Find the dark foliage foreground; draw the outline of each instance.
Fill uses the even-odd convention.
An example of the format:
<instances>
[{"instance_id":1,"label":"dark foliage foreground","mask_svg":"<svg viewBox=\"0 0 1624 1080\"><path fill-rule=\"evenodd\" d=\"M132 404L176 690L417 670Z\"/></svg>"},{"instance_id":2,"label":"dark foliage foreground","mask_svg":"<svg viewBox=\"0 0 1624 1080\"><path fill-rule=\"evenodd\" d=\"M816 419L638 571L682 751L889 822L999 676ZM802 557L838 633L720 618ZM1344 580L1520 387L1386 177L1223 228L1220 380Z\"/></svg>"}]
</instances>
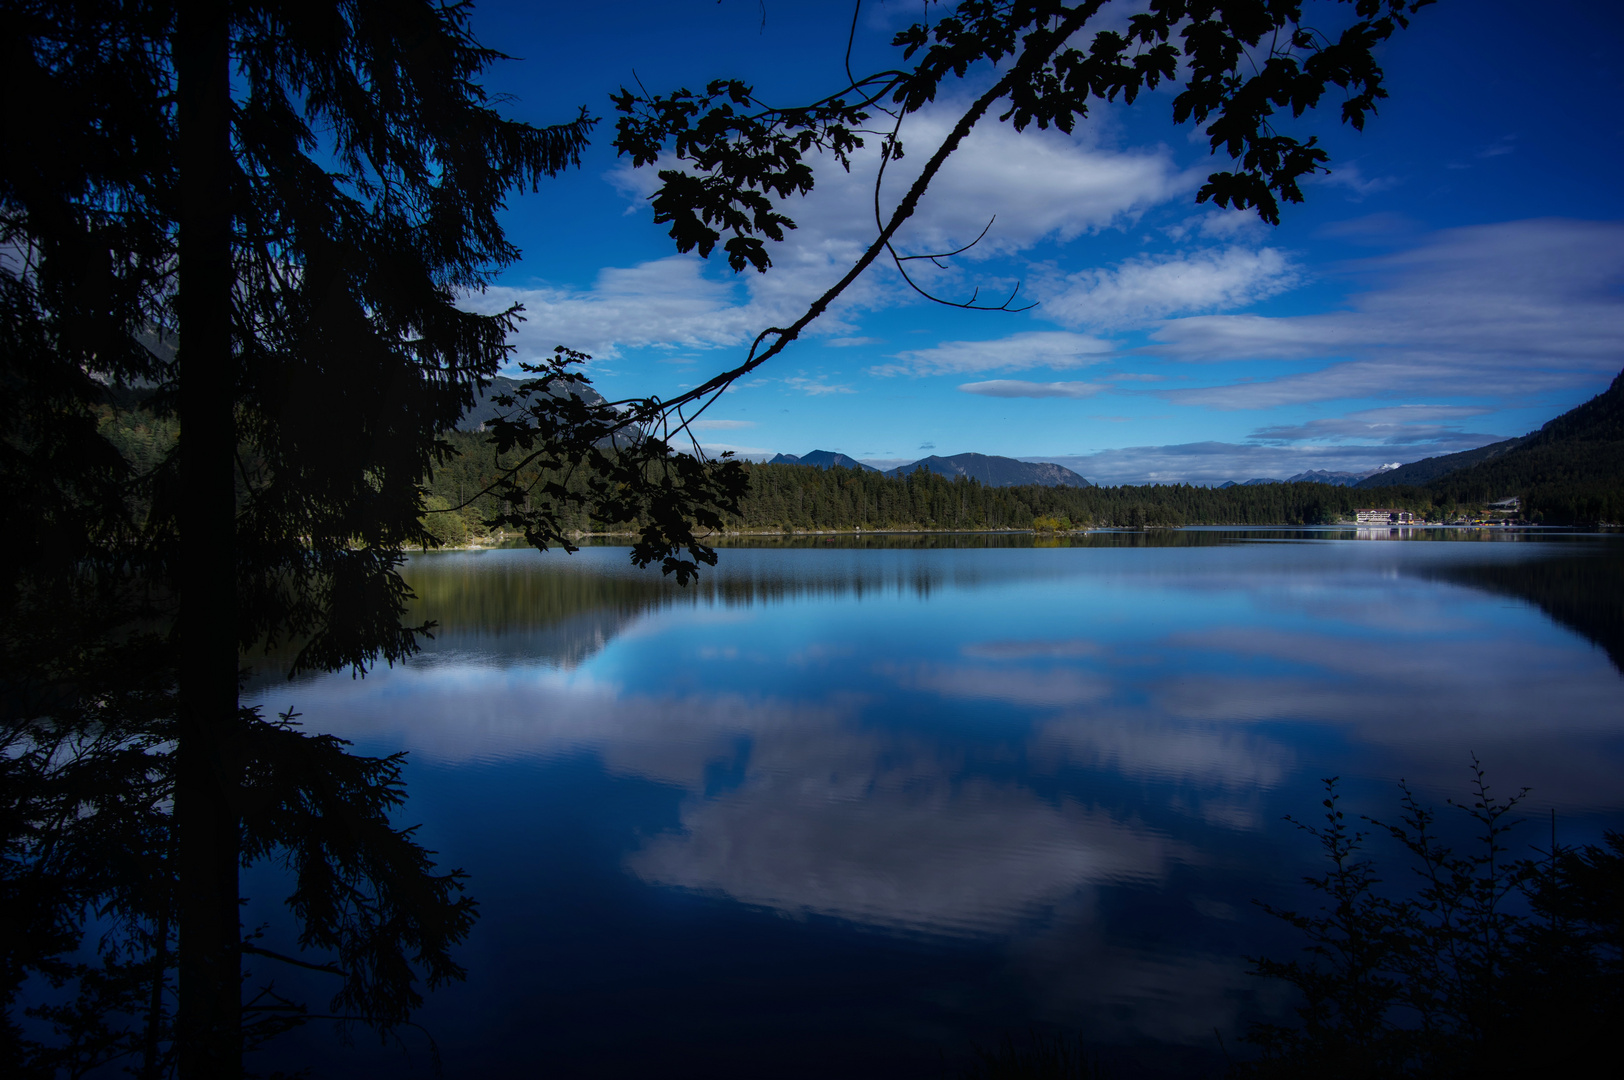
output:
<instances>
[{"instance_id":1,"label":"dark foliage foreground","mask_svg":"<svg viewBox=\"0 0 1624 1080\"><path fill-rule=\"evenodd\" d=\"M1303 912L1261 906L1299 931L1306 942L1297 959L1253 958L1253 974L1283 981L1297 990L1296 1024L1255 1023L1244 1037L1257 1056L1230 1064L1230 1078L1311 1078L1329 1080L1518 1076L1607 1077L1616 1072L1616 1033L1624 1028L1624 834L1607 831L1602 845L1531 847L1519 858L1508 847L1509 833L1527 823L1514 814L1527 789L1510 798L1496 798L1475 758L1470 800L1449 805L1467 817L1475 834L1470 850L1459 853L1439 839L1439 818L1404 785L1397 824L1366 817L1368 832L1351 827L1339 805L1338 778L1326 779L1323 825L1294 821L1321 849L1323 871L1303 881L1321 901L1317 911ZM963 1080L1093 1078L1106 1075L1085 1041L1034 1037L976 1051ZM1410 877L1385 883L1365 848L1371 836L1388 836L1408 856Z\"/></svg>"},{"instance_id":2,"label":"dark foliage foreground","mask_svg":"<svg viewBox=\"0 0 1624 1080\"><path fill-rule=\"evenodd\" d=\"M1344 819L1334 777L1326 781L1324 824L1298 823L1322 848L1323 872L1304 881L1322 900L1317 912L1266 909L1299 930L1308 942L1298 960L1255 959L1254 973L1291 984L1298 992L1297 1025L1257 1024L1246 1037L1262 1055L1231 1070L1236 1077L1436 1077L1514 1075L1586 1076L1613 1054L1614 1038L1624 1023L1624 837L1609 831L1602 846L1562 847L1553 840L1548 851L1530 847L1533 856L1511 857L1507 840L1519 822L1512 812L1527 790L1509 798L1496 798L1474 758L1471 799L1450 804L1468 817L1477 834L1472 849L1460 854L1439 839L1437 815L1404 786L1397 824L1366 818L1370 832L1356 830ZM1389 897L1364 844L1371 834L1391 837L1409 857L1413 892Z\"/></svg>"}]
</instances>

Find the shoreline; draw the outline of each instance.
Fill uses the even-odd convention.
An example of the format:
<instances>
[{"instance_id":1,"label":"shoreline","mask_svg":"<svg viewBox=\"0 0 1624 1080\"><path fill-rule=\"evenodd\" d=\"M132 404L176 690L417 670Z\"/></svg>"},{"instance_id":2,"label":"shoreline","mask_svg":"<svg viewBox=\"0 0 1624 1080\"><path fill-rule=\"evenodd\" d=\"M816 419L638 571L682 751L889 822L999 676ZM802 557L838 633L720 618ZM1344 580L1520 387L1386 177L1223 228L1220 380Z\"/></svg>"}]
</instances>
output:
<instances>
[{"instance_id":1,"label":"shoreline","mask_svg":"<svg viewBox=\"0 0 1624 1080\"><path fill-rule=\"evenodd\" d=\"M810 537L915 536L1027 535L1055 539L1105 533L1167 532L1188 529L1281 529L1389 532L1396 530L1437 530L1450 529L1479 532L1611 532L1624 527L1613 523L1600 523L1591 527L1555 526L1527 523L1497 522L1465 523L1416 523L1401 525L1375 525L1347 521L1328 524L1252 523L1207 523L1192 525L1149 525L1137 527L1107 526L1057 530L979 528L969 529L886 528L730 530L701 537L701 543L739 538L792 539ZM509 538L503 535L432 547L409 547L402 550L416 552L495 550L525 545L521 537ZM568 537L571 542L635 538L640 534L636 530L577 532Z\"/></svg>"}]
</instances>

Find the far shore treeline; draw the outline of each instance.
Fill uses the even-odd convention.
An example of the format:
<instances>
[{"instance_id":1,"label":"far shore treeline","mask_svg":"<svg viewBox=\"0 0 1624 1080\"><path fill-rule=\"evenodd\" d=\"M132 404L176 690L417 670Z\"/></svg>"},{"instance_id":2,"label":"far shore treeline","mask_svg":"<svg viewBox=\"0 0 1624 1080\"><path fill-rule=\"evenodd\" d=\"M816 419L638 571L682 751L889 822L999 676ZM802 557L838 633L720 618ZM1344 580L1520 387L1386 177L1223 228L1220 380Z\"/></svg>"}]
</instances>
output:
<instances>
[{"instance_id":1,"label":"far shore treeline","mask_svg":"<svg viewBox=\"0 0 1624 1080\"><path fill-rule=\"evenodd\" d=\"M827 530L1052 530L1230 525L1316 525L1352 520L1356 509L1380 507L1411 511L1420 521L1447 522L1480 514L1489 503L1517 495L1522 521L1552 525L1588 525L1624 522L1624 472L1615 461L1619 444L1615 439L1595 446L1535 448L1441 476L1423 485L1359 488L1309 482L1209 487L1181 484L1078 488L1034 485L991 487L969 478L950 478L923 470L902 478L842 467L743 463L749 485L736 513L724 515L727 530L750 533ZM443 545L494 539L488 523L501 509L496 495L485 493L503 470L487 433L457 430L444 435L450 454L425 481L425 525ZM137 402L125 401L105 408L102 428L138 470L150 469L173 449L178 428L174 421L155 417ZM627 532L641 522L599 520L580 510L561 524L579 534ZM585 471L562 476L537 470L525 477L539 491L548 481L561 481L573 492L587 491Z\"/></svg>"},{"instance_id":2,"label":"far shore treeline","mask_svg":"<svg viewBox=\"0 0 1624 1080\"><path fill-rule=\"evenodd\" d=\"M1189 525L1310 525L1352 520L1356 508L1385 507L1412 511L1419 520L1445 522L1478 512L1485 503L1513 494L1523 496L1527 519L1557 525L1617 520L1624 516L1624 490L1537 488L1477 492L1457 483L1369 490L1319 483L1289 483L1213 488L1184 484L1079 488L1030 485L992 488L972 479L946 477L923 470L902 478L838 467L744 463L750 485L736 514L725 515L727 529L744 532L827 530L1054 530L1115 527L1169 527ZM435 471L428 485L428 526L443 543L460 544L486 534L484 523L497 509L495 498L479 494L498 474L498 459L483 433L457 432L448 437L458 452ZM567 524L581 534L631 529L638 523L599 521L582 514ZM536 474L538 484L560 479L572 490L586 490L584 475L559 476Z\"/></svg>"}]
</instances>

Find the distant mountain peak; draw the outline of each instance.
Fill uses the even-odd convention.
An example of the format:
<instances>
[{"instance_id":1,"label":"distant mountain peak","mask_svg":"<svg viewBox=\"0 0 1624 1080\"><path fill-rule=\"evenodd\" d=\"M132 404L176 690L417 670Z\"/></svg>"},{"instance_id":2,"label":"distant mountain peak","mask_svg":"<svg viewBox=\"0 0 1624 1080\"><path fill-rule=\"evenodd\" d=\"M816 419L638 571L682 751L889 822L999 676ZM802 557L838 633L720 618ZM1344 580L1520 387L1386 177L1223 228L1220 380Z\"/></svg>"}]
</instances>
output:
<instances>
[{"instance_id":1,"label":"distant mountain peak","mask_svg":"<svg viewBox=\"0 0 1624 1080\"><path fill-rule=\"evenodd\" d=\"M963 477L974 479L987 486L998 487L1025 485L1087 487L1094 486L1078 473L1054 463L1021 461L1013 458L973 453L965 453L946 457L935 455L886 471L885 476L904 477L921 469L952 478Z\"/></svg>"},{"instance_id":2,"label":"distant mountain peak","mask_svg":"<svg viewBox=\"0 0 1624 1080\"><path fill-rule=\"evenodd\" d=\"M800 456L780 453L773 458L766 464L785 464L811 466L822 468L838 467L873 472L879 471L843 453L821 450L815 450Z\"/></svg>"},{"instance_id":3,"label":"distant mountain peak","mask_svg":"<svg viewBox=\"0 0 1624 1080\"><path fill-rule=\"evenodd\" d=\"M946 457L933 455L908 464L883 471L883 475L890 477L905 477L921 469L950 478L965 477L992 487L1001 487L1025 485L1089 487L1094 485L1080 475L1058 464L1046 462L1031 462L1005 457L975 453L965 453ZM804 455L778 454L766 463L772 465L798 465L824 468L839 467L874 472L882 471L842 453L816 450Z\"/></svg>"}]
</instances>

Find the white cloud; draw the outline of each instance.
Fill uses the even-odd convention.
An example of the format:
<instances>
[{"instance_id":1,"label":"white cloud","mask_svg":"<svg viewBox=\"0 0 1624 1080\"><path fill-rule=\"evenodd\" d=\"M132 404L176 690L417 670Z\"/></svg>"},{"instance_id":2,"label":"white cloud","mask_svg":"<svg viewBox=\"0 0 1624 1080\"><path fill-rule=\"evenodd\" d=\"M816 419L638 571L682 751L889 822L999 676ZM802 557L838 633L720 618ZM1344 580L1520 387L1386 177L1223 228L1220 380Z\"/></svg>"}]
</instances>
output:
<instances>
[{"instance_id":1,"label":"white cloud","mask_svg":"<svg viewBox=\"0 0 1624 1080\"><path fill-rule=\"evenodd\" d=\"M1017 380L992 380L962 384L957 388L963 392L984 396L1007 398L1086 398L1110 387L1101 384L1078 382L1056 382L1042 383Z\"/></svg>"},{"instance_id":2,"label":"white cloud","mask_svg":"<svg viewBox=\"0 0 1624 1080\"><path fill-rule=\"evenodd\" d=\"M1308 316L1208 315L1171 320L1151 336L1158 343L1144 351L1184 361L1339 361L1316 371L1244 383L1162 392L1175 402L1227 409L1260 408L1342 398L1460 396L1512 399L1594 385L1624 366L1624 296L1617 287L1624 275L1624 222L1537 220L1465 228L1439 233L1415 250L1356 263L1352 270L1378 278L1378 286L1351 298L1348 310Z\"/></svg>"},{"instance_id":3,"label":"white cloud","mask_svg":"<svg viewBox=\"0 0 1624 1080\"><path fill-rule=\"evenodd\" d=\"M1364 473L1400 458L1406 462L1472 449L1502 440L1509 436L1465 431L1447 421L1469 419L1492 411L1482 407L1427 404L1365 409L1339 417L1313 419L1294 425L1273 425L1252 432L1247 443L1203 442L1173 445L1128 447L1089 454L1047 458L1101 484L1180 483L1208 484L1262 478L1284 479L1311 470Z\"/></svg>"},{"instance_id":4,"label":"white cloud","mask_svg":"<svg viewBox=\"0 0 1624 1080\"><path fill-rule=\"evenodd\" d=\"M724 452L731 453L740 459L755 460L763 460L768 459L776 455L778 451L772 448L739 445L735 444L703 442L701 448L707 456L718 456Z\"/></svg>"},{"instance_id":5,"label":"white cloud","mask_svg":"<svg viewBox=\"0 0 1624 1080\"><path fill-rule=\"evenodd\" d=\"M1253 210L1244 210L1208 208L1205 212L1186 217L1178 224L1166 227L1162 230L1169 238L1178 241L1197 235L1210 239L1233 242L1244 237L1264 235L1269 231L1269 226L1260 219Z\"/></svg>"},{"instance_id":6,"label":"white cloud","mask_svg":"<svg viewBox=\"0 0 1624 1080\"><path fill-rule=\"evenodd\" d=\"M1369 472L1401 455L1407 462L1471 447L1433 446L1412 447L1410 452L1396 456L1392 446L1365 446L1342 444L1268 445L1208 441L1185 444L1127 447L1086 454L1024 459L1049 461L1064 466L1101 485L1164 483L1212 484L1258 478L1284 479L1306 471Z\"/></svg>"},{"instance_id":7,"label":"white cloud","mask_svg":"<svg viewBox=\"0 0 1624 1080\"><path fill-rule=\"evenodd\" d=\"M547 286L494 288L467 301L476 310L493 311L522 302L527 319L516 335L520 360L548 354L557 343L611 358L632 347L714 348L740 345L763 328L793 318L851 267L875 234L871 190L878 163L873 139L848 174L830 159L816 164L817 186L807 198L787 200L781 208L798 223L785 242L770 245L773 270L731 277L721 258L671 257L628 267L604 269L590 289ZM1192 191L1198 177L1178 171L1166 147L1117 152L1056 131L1016 133L1006 125L987 120L971 134L936 179L920 207L898 236L899 247L914 252L945 250L972 240L994 216L997 223L968 257L976 260L1018 252L1048 238L1061 240L1131 222L1150 207ZM842 346L877 343L856 332L855 313L882 303L916 302L884 264L872 268L809 331ZM957 119L956 104L943 102L909 118L903 137L909 153L888 168L885 190L895 196L904 190ZM654 170L621 166L606 175L639 213L657 181ZM961 271L914 263L920 279L935 284L955 278Z\"/></svg>"},{"instance_id":8,"label":"white cloud","mask_svg":"<svg viewBox=\"0 0 1624 1080\"><path fill-rule=\"evenodd\" d=\"M1363 410L1349 414L1346 419L1376 424L1394 423L1399 424L1427 421L1464 419L1484 414L1492 411L1484 407L1455 405L1408 404Z\"/></svg>"},{"instance_id":9,"label":"white cloud","mask_svg":"<svg viewBox=\"0 0 1624 1080\"><path fill-rule=\"evenodd\" d=\"M752 428L757 426L756 421L719 419L701 419L692 422L689 426L695 430L734 430Z\"/></svg>"},{"instance_id":10,"label":"white cloud","mask_svg":"<svg viewBox=\"0 0 1624 1080\"><path fill-rule=\"evenodd\" d=\"M1042 315L1065 325L1107 327L1143 324L1181 312L1220 310L1248 305L1292 288L1301 276L1290 260L1276 248L1230 248L1185 254L1131 259L1112 269L1089 269L1066 277L1061 292L1043 297Z\"/></svg>"},{"instance_id":11,"label":"white cloud","mask_svg":"<svg viewBox=\"0 0 1624 1080\"><path fill-rule=\"evenodd\" d=\"M905 374L922 375L975 373L985 371L1039 368L1059 369L1085 366L1099 362L1115 349L1111 343L1094 337L1068 332L1039 331L1019 333L1005 338L982 341L961 341L947 342L929 349L911 350L896 354L895 362L869 369L870 374L886 376Z\"/></svg>"},{"instance_id":12,"label":"white cloud","mask_svg":"<svg viewBox=\"0 0 1624 1080\"><path fill-rule=\"evenodd\" d=\"M832 394L855 394L855 390L847 384L830 384L822 377L795 376L783 379L783 382L794 390L807 396L820 396Z\"/></svg>"},{"instance_id":13,"label":"white cloud","mask_svg":"<svg viewBox=\"0 0 1624 1080\"><path fill-rule=\"evenodd\" d=\"M1167 147L1121 152L1090 145L1085 135L1069 136L1057 130L1016 132L1010 125L988 121L980 123L940 172L916 215L902 230L903 244L911 250L947 250L972 240L991 219L997 218L986 238L972 252L977 258L1019 251L1046 238L1065 240L1132 220L1151 207L1193 192L1201 179L1195 172L1178 170ZM901 194L956 122L961 102L930 108L909 119L902 135L909 154L887 171L886 190ZM872 229L872 214L865 219L865 228ZM858 205L871 206L871 198Z\"/></svg>"},{"instance_id":14,"label":"white cloud","mask_svg":"<svg viewBox=\"0 0 1624 1080\"><path fill-rule=\"evenodd\" d=\"M1321 174L1310 178L1310 182L1344 188L1350 193L1349 198L1355 201L1360 201L1366 196L1390 189L1398 185L1400 181L1392 176L1366 177L1355 162L1347 162L1334 167L1329 175Z\"/></svg>"},{"instance_id":15,"label":"white cloud","mask_svg":"<svg viewBox=\"0 0 1624 1080\"><path fill-rule=\"evenodd\" d=\"M495 286L463 300L466 307L481 312L497 312L519 303L525 307L524 318L511 341L517 348L519 361L547 356L560 344L604 358L616 358L625 347L672 346L702 349L734 344L759 331L761 313L747 304L733 283L706 278L702 261L691 256L674 256L629 267L603 268L590 290L540 285L531 287Z\"/></svg>"},{"instance_id":16,"label":"white cloud","mask_svg":"<svg viewBox=\"0 0 1624 1080\"><path fill-rule=\"evenodd\" d=\"M1339 417L1313 419L1297 425L1275 425L1255 430L1249 438L1273 442L1358 440L1366 442L1378 441L1385 445L1407 445L1428 444L1431 453L1444 453L1473 448L1499 440L1505 436L1463 432L1458 426L1438 421L1459 420L1488 413L1488 409L1468 406L1402 405L1392 407L1364 410Z\"/></svg>"},{"instance_id":17,"label":"white cloud","mask_svg":"<svg viewBox=\"0 0 1624 1080\"><path fill-rule=\"evenodd\" d=\"M968 255L976 260L1018 252L1046 239L1069 240L1081 235L1131 223L1149 208L1194 192L1203 177L1196 171L1177 169L1171 151L1162 146L1121 151L1095 145L1085 131L1071 136L1056 130L1015 132L1011 126L985 118L966 138L937 175L921 203L899 232L899 246L909 252L949 250L970 242L995 218L995 224ZM870 138L848 173L828 157L815 164L816 185L811 195L782 205L798 226L784 243L772 246L774 263L780 263L780 252L820 247L837 240L865 246L876 234L872 192L878 164L877 139ZM882 196L894 202L917 177L929 158L951 131L967 102L940 101L909 117L902 132L906 156L887 165ZM621 170L613 182L641 200L654 190L654 170Z\"/></svg>"},{"instance_id":18,"label":"white cloud","mask_svg":"<svg viewBox=\"0 0 1624 1080\"><path fill-rule=\"evenodd\" d=\"M1235 210L1221 209L1210 211L1200 217L1197 230L1201 235L1210 239L1231 240L1244 236L1268 234L1270 227L1252 210Z\"/></svg>"}]
</instances>

